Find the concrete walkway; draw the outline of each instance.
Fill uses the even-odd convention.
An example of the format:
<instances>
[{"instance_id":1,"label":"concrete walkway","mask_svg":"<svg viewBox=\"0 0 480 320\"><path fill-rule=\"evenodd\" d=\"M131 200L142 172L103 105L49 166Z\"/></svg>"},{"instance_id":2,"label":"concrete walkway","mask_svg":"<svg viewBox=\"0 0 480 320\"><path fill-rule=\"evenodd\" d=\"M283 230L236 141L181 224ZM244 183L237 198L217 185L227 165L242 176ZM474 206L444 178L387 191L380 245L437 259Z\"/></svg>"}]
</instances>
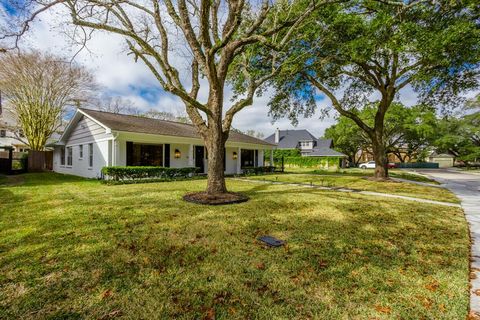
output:
<instances>
[{"instance_id":1,"label":"concrete walkway","mask_svg":"<svg viewBox=\"0 0 480 320\"><path fill-rule=\"evenodd\" d=\"M444 184L443 186L455 193L461 200L461 204L464 210L466 218L470 226L471 244L471 275L470 302L471 318L476 319L480 319L480 176L459 171L451 170L423 170L415 170L434 179Z\"/></svg>"},{"instance_id":2,"label":"concrete walkway","mask_svg":"<svg viewBox=\"0 0 480 320\"><path fill-rule=\"evenodd\" d=\"M266 180L260 180L241 178L233 178L233 180L243 181L257 183L266 183L271 184L293 186L298 187L313 188L321 190L327 190L343 192L349 192L361 194L381 197L401 199L411 201L447 206L454 207L461 207L461 205L453 203L425 199L406 196L391 194L377 192L356 190L352 189L344 188L328 187L305 183L297 183L285 182Z\"/></svg>"}]
</instances>

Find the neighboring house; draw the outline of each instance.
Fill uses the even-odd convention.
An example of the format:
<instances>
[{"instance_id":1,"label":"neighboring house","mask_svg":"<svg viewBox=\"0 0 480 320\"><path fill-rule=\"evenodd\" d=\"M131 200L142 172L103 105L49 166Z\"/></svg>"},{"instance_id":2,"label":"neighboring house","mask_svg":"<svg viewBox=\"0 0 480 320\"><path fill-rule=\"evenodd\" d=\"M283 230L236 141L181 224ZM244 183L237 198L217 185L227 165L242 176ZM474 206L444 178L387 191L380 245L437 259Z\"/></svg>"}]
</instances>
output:
<instances>
[{"instance_id":1,"label":"neighboring house","mask_svg":"<svg viewBox=\"0 0 480 320\"><path fill-rule=\"evenodd\" d=\"M170 121L160 120L137 116L110 113L79 108L67 126L63 134L54 146L54 154L53 167L56 172L100 179L102 166L159 166L180 168L185 167L199 167L203 173L207 173L208 161L208 156L202 140L194 125ZM230 174L241 173L243 167L263 166L264 151L273 149L274 145L259 139L243 134L231 131L226 143L225 158L225 173Z\"/></svg>"},{"instance_id":2,"label":"neighboring house","mask_svg":"<svg viewBox=\"0 0 480 320\"><path fill-rule=\"evenodd\" d=\"M454 166L454 156L449 154L444 153L438 154L434 152L427 159L428 162L437 163L439 164L439 168L449 168Z\"/></svg>"},{"instance_id":3,"label":"neighboring house","mask_svg":"<svg viewBox=\"0 0 480 320\"><path fill-rule=\"evenodd\" d=\"M266 142L277 145L276 149L283 150L291 150L298 149L303 157L333 157L346 158L346 155L333 149L333 143L332 139L318 139L305 129L297 130L280 130L277 128L275 133L264 139Z\"/></svg>"},{"instance_id":4,"label":"neighboring house","mask_svg":"<svg viewBox=\"0 0 480 320\"><path fill-rule=\"evenodd\" d=\"M13 147L13 152L24 152L28 151L29 147L23 142L19 138L23 138L22 132L17 129L16 123L14 115L10 109L2 106L0 100L0 146L4 146Z\"/></svg>"}]
</instances>

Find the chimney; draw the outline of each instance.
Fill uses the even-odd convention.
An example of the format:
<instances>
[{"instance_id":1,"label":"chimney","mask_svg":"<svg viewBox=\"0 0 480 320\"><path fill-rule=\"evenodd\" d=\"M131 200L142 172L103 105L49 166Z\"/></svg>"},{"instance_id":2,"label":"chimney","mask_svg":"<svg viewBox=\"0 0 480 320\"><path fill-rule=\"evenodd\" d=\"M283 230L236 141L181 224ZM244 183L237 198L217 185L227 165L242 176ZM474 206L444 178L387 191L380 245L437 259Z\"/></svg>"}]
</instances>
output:
<instances>
[{"instance_id":1,"label":"chimney","mask_svg":"<svg viewBox=\"0 0 480 320\"><path fill-rule=\"evenodd\" d=\"M275 135L275 143L278 144L280 139L280 132L278 128L276 128Z\"/></svg>"}]
</instances>

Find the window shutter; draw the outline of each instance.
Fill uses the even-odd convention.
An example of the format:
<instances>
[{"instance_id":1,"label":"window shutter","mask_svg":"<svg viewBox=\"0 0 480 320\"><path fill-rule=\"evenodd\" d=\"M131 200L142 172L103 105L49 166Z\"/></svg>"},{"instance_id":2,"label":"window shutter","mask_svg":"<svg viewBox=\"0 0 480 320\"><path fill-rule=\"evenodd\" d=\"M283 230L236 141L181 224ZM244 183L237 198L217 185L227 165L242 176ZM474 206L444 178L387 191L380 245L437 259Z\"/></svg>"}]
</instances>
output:
<instances>
[{"instance_id":1,"label":"window shutter","mask_svg":"<svg viewBox=\"0 0 480 320\"><path fill-rule=\"evenodd\" d=\"M170 144L164 144L164 167L170 167Z\"/></svg>"}]
</instances>

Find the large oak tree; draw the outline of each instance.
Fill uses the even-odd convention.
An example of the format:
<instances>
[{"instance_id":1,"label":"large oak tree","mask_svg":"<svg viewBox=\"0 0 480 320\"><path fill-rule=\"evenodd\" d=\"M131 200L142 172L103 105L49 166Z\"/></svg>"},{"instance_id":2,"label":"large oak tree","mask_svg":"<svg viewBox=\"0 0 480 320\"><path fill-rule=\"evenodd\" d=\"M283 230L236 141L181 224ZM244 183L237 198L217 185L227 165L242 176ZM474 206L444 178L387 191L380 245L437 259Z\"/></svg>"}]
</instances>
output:
<instances>
[{"instance_id":1,"label":"large oak tree","mask_svg":"<svg viewBox=\"0 0 480 320\"><path fill-rule=\"evenodd\" d=\"M294 120L300 115L311 115L315 110L317 101L321 95L330 100L333 107L340 115L352 119L370 139L376 163L375 177L381 180L389 176L386 166L385 117L393 102L400 97L402 89L410 86L417 92L420 99L435 105L448 105L464 91L477 86L480 55L480 36L478 6L472 1L420 1L414 0L392 1L359 0L346 4L332 5L328 9L316 11L316 22L303 29L304 37L288 48L291 59L274 83L275 94L270 104L272 115L277 118L287 115ZM379 101L369 123L358 117L359 111L374 101Z\"/></svg>"},{"instance_id":2,"label":"large oak tree","mask_svg":"<svg viewBox=\"0 0 480 320\"><path fill-rule=\"evenodd\" d=\"M252 104L256 90L279 71L282 60L279 53L294 35L296 30L320 2L315 0L274 1L220 0L147 0L141 1L119 0L58 0L54 1L34 1L35 7L17 35L24 33L28 28L28 23L40 13L55 6L60 6L69 13L72 24L87 31L98 30L123 37L127 43L128 49L135 59L143 62L150 70L164 90L180 98L185 105L187 113L203 139L209 156L207 194L227 193L223 169L225 143L228 138L233 118L242 109ZM244 90L230 101L224 99L229 77L233 69L247 81ZM249 47L260 45L269 58L268 72L259 74L251 71L251 66L258 62L249 52ZM207 97L202 99L199 94L202 88ZM185 76L181 69L188 65Z\"/></svg>"}]
</instances>

